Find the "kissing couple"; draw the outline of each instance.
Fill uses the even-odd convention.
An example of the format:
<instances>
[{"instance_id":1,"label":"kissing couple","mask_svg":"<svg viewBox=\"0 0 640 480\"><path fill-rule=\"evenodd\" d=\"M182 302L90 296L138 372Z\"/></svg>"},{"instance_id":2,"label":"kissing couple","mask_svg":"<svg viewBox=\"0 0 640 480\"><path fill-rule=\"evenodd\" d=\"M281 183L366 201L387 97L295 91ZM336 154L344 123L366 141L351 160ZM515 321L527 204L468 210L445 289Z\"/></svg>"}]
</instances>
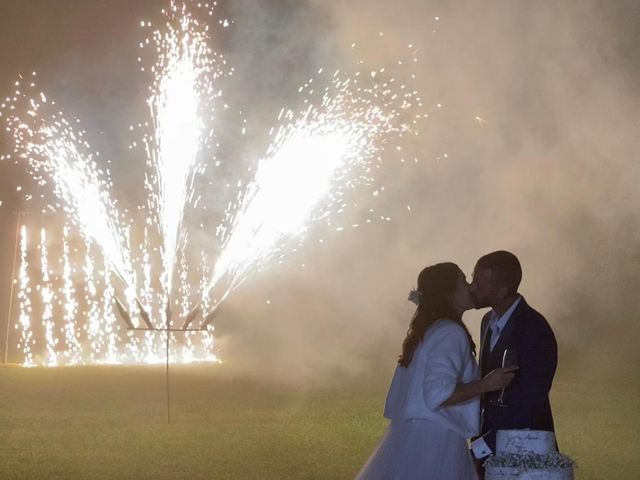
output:
<instances>
[{"instance_id":1,"label":"kissing couple","mask_svg":"<svg viewBox=\"0 0 640 480\"><path fill-rule=\"evenodd\" d=\"M409 327L387 397L384 412L390 423L380 443L355 480L474 480L483 478L482 462L495 452L497 431L503 429L525 429L554 431L549 395L557 364L557 344L553 331L544 316L528 305L518 290L522 277L521 265L516 256L508 251L496 251L480 258L475 265L471 284L467 283L464 273L455 263L442 263L427 267L418 276L417 287L408 298L418 305ZM462 318L464 311L491 307L481 322L479 353Z\"/></svg>"}]
</instances>

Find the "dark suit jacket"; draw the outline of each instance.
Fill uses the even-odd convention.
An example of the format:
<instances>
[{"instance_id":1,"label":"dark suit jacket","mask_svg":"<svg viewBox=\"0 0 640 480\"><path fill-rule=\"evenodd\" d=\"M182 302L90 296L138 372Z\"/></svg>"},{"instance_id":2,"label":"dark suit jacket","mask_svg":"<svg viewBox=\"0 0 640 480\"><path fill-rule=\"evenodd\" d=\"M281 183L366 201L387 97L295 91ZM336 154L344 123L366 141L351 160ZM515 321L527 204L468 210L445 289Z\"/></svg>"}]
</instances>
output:
<instances>
[{"instance_id":1,"label":"dark suit jacket","mask_svg":"<svg viewBox=\"0 0 640 480\"><path fill-rule=\"evenodd\" d=\"M482 396L482 423L481 434L490 448L495 452L496 432L501 429L525 429L554 431L554 427L549 398L549 394L557 365L557 344L553 331L544 317L526 303L523 297L506 325L494 349L490 350L491 330L489 326L491 311L483 317L481 328L482 337L481 342L480 363L483 377L492 370L501 366L503 354L506 348L517 354L517 363L519 368L513 381L504 393L504 407L495 406L490 402L498 399L500 392L489 392Z\"/></svg>"}]
</instances>

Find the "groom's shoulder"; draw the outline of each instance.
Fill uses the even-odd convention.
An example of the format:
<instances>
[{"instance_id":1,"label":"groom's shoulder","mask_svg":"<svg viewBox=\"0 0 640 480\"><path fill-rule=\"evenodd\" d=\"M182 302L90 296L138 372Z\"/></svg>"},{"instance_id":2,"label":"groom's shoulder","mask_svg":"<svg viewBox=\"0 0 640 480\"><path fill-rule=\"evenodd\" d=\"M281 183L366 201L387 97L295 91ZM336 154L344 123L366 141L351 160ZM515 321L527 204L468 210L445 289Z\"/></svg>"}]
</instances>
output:
<instances>
[{"instance_id":1,"label":"groom's shoulder","mask_svg":"<svg viewBox=\"0 0 640 480\"><path fill-rule=\"evenodd\" d=\"M523 299L519 314L523 322L535 327L551 330L550 324L549 323L544 315L530 305Z\"/></svg>"},{"instance_id":2,"label":"groom's shoulder","mask_svg":"<svg viewBox=\"0 0 640 480\"><path fill-rule=\"evenodd\" d=\"M522 297L521 304L518 309L520 316L521 316L532 321L536 321L548 323L544 315L534 308Z\"/></svg>"}]
</instances>

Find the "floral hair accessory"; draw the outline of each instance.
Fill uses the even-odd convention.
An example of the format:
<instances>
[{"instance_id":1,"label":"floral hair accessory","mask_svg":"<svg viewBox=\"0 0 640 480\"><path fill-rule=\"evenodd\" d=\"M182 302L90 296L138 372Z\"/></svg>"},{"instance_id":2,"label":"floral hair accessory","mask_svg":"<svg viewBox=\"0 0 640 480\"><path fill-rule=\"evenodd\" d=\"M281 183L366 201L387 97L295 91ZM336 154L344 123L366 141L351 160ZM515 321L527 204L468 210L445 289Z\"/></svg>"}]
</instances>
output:
<instances>
[{"instance_id":1,"label":"floral hair accessory","mask_svg":"<svg viewBox=\"0 0 640 480\"><path fill-rule=\"evenodd\" d=\"M417 305L419 305L421 300L422 294L419 290L411 289L408 298L408 300Z\"/></svg>"}]
</instances>

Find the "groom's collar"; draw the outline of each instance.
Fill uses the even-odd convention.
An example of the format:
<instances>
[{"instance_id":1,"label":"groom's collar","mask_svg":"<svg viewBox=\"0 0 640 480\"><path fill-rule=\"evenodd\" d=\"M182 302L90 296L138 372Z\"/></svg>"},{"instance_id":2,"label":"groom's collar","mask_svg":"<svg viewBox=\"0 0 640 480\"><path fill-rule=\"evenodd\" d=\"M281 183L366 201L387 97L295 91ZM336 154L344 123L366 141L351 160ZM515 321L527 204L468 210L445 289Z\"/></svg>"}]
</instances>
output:
<instances>
[{"instance_id":1,"label":"groom's collar","mask_svg":"<svg viewBox=\"0 0 640 480\"><path fill-rule=\"evenodd\" d=\"M500 331L503 331L507 323L518 306L522 303L523 299L522 296L518 296L518 297L507 310L503 315L499 315L493 310L491 310L489 320L491 328L495 328L495 326L498 326Z\"/></svg>"}]
</instances>

